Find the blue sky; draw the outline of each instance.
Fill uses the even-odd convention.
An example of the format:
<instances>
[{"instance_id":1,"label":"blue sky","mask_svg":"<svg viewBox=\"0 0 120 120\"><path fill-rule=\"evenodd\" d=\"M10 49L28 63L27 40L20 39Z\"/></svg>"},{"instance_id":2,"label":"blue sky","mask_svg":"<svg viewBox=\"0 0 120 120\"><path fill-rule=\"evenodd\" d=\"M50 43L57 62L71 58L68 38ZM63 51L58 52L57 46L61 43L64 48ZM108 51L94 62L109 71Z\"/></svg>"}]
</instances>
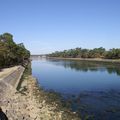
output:
<instances>
[{"instance_id":1,"label":"blue sky","mask_svg":"<svg viewBox=\"0 0 120 120\"><path fill-rule=\"evenodd\" d=\"M8 32L14 35L14 39L16 43L24 42L26 48L30 50L32 54L40 54L49 53L57 50L61 50L79 47L86 48L104 47L107 49L115 47L116 48L120 48L120 0L0 0L0 34L5 33L3 32Z\"/></svg>"}]
</instances>

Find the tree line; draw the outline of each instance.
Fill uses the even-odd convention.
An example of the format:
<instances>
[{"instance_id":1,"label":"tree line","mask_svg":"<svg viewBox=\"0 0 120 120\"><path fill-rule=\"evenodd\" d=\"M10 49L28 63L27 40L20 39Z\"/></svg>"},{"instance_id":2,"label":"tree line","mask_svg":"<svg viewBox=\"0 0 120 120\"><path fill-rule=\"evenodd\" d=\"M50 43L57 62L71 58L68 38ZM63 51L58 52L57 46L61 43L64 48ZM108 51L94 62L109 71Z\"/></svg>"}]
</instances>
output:
<instances>
[{"instance_id":1,"label":"tree line","mask_svg":"<svg viewBox=\"0 0 120 120\"><path fill-rule=\"evenodd\" d=\"M87 49L78 48L72 49L61 51L57 51L47 55L50 57L56 57L71 58L95 58L110 59L119 59L120 57L120 49L118 48L115 49L115 48L108 50L104 49L106 48L100 47L101 48Z\"/></svg>"},{"instance_id":2,"label":"tree line","mask_svg":"<svg viewBox=\"0 0 120 120\"><path fill-rule=\"evenodd\" d=\"M3 33L5 34L1 34L0 37L0 68L5 67L7 67L20 64L22 65L29 60L30 56L30 52L26 49L23 43L17 44L15 43L13 39L13 35L12 35L9 33Z\"/></svg>"}]
</instances>

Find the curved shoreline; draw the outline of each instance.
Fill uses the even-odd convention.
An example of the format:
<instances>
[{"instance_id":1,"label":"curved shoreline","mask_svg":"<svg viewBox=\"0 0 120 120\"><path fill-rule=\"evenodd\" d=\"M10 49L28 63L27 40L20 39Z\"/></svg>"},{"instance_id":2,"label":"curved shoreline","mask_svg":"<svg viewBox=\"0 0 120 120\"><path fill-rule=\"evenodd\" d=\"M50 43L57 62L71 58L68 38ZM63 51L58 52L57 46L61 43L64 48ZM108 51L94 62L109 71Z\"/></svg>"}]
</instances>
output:
<instances>
[{"instance_id":1,"label":"curved shoreline","mask_svg":"<svg viewBox=\"0 0 120 120\"><path fill-rule=\"evenodd\" d=\"M63 107L61 102L55 93L47 92L38 86L37 79L33 77L32 76L30 73L26 73L26 69L25 71L21 80L20 79L19 89L15 91L15 89L11 89L7 86L5 86L6 90L5 88L4 97L3 95L1 100L0 98L0 105L10 120L15 120L17 119L22 120L20 119L29 120L81 120L76 113L71 112L68 108ZM30 66L27 68L30 69ZM15 74L12 76L15 77ZM1 85L0 87L2 87Z\"/></svg>"},{"instance_id":2,"label":"curved shoreline","mask_svg":"<svg viewBox=\"0 0 120 120\"><path fill-rule=\"evenodd\" d=\"M93 58L70 58L56 57L46 57L49 59L53 59L66 60L70 60L83 61L91 61L98 62L102 62L115 63L120 63L120 59L107 59Z\"/></svg>"}]
</instances>

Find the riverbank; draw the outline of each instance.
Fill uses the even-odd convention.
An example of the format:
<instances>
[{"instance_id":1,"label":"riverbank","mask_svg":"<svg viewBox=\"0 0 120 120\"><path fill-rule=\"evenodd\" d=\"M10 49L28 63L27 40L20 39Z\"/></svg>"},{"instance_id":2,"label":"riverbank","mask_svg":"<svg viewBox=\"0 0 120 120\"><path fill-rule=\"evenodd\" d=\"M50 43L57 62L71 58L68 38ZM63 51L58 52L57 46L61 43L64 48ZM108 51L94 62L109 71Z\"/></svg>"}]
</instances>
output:
<instances>
[{"instance_id":1,"label":"riverbank","mask_svg":"<svg viewBox=\"0 0 120 120\"><path fill-rule=\"evenodd\" d=\"M120 59L107 59L93 58L70 58L56 57L48 57L46 58L53 59L66 60L70 60L83 61L89 61L98 62L102 62L115 63L120 63Z\"/></svg>"},{"instance_id":2,"label":"riverbank","mask_svg":"<svg viewBox=\"0 0 120 120\"><path fill-rule=\"evenodd\" d=\"M11 90L6 89L3 96L1 98L3 99L0 99L0 105L10 120L17 120L15 119L22 120L60 120L80 120L80 118L76 115L77 114L72 112L67 108L63 107L62 104L59 99L58 95L57 95L54 93L50 92L46 92L41 88L38 87L37 79L28 74L24 73L24 76L22 77L22 81L19 85L19 89L15 91L14 89L9 89ZM0 86L1 88L3 87L1 86ZM5 87L7 87L6 85Z\"/></svg>"}]
</instances>

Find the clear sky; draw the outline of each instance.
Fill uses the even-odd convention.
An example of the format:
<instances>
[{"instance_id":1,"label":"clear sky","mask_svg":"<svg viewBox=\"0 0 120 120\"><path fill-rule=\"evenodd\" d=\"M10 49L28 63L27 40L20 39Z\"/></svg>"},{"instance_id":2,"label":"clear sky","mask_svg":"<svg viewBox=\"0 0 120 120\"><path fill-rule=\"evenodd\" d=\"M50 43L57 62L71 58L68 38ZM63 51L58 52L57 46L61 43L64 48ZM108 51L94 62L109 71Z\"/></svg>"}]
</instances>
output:
<instances>
[{"instance_id":1,"label":"clear sky","mask_svg":"<svg viewBox=\"0 0 120 120\"><path fill-rule=\"evenodd\" d=\"M107 49L115 47L116 48L120 48L120 0L0 0L0 34L5 33L3 32L8 32L14 35L14 39L16 43L24 42L26 48L30 50L32 54L40 54L49 53L57 50L61 50L79 47L86 48L104 47Z\"/></svg>"}]
</instances>

